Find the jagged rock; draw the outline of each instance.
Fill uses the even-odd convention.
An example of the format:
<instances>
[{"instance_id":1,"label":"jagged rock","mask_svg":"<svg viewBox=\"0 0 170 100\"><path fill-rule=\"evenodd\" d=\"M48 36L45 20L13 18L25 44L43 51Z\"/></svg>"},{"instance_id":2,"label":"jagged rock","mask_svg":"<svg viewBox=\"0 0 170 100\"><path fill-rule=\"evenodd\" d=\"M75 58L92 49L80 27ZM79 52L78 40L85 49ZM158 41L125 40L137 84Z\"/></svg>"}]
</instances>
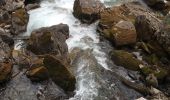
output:
<instances>
[{"instance_id":1,"label":"jagged rock","mask_svg":"<svg viewBox=\"0 0 170 100\"><path fill-rule=\"evenodd\" d=\"M68 67L67 69L68 65L64 65L62 61L56 57L51 55L48 55L44 57L44 62L43 60L44 65L48 70L50 76L55 83L66 91L73 91L75 88L76 79L75 78L72 74L68 69Z\"/></svg>"},{"instance_id":2,"label":"jagged rock","mask_svg":"<svg viewBox=\"0 0 170 100\"><path fill-rule=\"evenodd\" d=\"M101 0L75 0L73 10L73 15L79 19L84 23L89 23L89 24L94 22L95 21L100 18L99 14L101 11L102 10L105 8L104 5L99 1Z\"/></svg>"},{"instance_id":3,"label":"jagged rock","mask_svg":"<svg viewBox=\"0 0 170 100\"><path fill-rule=\"evenodd\" d=\"M12 23L11 32L15 35L22 33L26 31L28 22L29 20L29 16L25 9L24 8L20 8L22 9L14 10L16 11L12 13L12 17L11 21Z\"/></svg>"},{"instance_id":4,"label":"jagged rock","mask_svg":"<svg viewBox=\"0 0 170 100\"><path fill-rule=\"evenodd\" d=\"M139 65L142 64L143 64L142 61L139 60L132 55L132 54L122 50L115 50L111 52L111 57L114 62L116 65L124 67L131 70L135 70L135 71L140 69Z\"/></svg>"}]
</instances>

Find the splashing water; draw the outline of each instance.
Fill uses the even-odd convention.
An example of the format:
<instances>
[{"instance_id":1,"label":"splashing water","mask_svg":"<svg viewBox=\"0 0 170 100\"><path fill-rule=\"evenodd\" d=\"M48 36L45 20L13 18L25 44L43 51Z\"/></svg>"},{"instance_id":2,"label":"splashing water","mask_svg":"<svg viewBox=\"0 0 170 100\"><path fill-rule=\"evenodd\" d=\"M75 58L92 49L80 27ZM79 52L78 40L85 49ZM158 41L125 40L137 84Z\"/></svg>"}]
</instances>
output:
<instances>
[{"instance_id":1,"label":"splashing water","mask_svg":"<svg viewBox=\"0 0 170 100\"><path fill-rule=\"evenodd\" d=\"M113 99L113 98L118 100L122 98L127 98L120 95L121 93L127 95L131 92L131 94L136 93L131 90L129 90L123 86L120 86L121 83L114 77L110 74L111 69L106 62L108 57L105 56L107 56L105 52L103 52L100 45L99 36L97 32L96 31L97 22L91 25L81 24L80 21L75 18L72 14L73 10L72 10L74 2L74 0L46 0L41 2L41 7L37 9L32 10L29 12L30 16L30 19L28 24L27 31L24 35L25 36L29 36L33 30L43 27L51 26L54 25L62 23L67 24L69 25L70 33L70 37L67 41L68 47L70 52L75 48L77 47L83 50L91 50L90 53L91 54L87 53L86 57L83 56L75 62L75 73L77 81L77 87L75 92L76 92L75 96L72 98L69 99L71 100L109 100ZM100 0L107 6L116 5L123 2L128 1L126 0ZM116 88L115 86L116 82L119 84ZM115 83L114 83L110 81L115 81ZM128 98L131 96L127 97Z\"/></svg>"}]
</instances>

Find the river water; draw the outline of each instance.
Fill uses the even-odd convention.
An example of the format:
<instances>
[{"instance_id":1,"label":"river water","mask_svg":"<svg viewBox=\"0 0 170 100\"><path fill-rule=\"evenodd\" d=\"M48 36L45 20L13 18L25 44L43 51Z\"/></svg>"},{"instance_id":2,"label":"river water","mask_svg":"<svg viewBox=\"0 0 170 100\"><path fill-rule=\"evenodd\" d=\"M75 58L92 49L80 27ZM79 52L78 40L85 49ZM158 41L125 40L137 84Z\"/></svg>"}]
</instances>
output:
<instances>
[{"instance_id":1,"label":"river water","mask_svg":"<svg viewBox=\"0 0 170 100\"><path fill-rule=\"evenodd\" d=\"M28 25L27 32L23 34L28 37L32 31L39 28L44 27L55 25L61 23L68 24L70 31L70 37L67 41L68 47L70 53L74 48L78 48L82 50L81 55L78 56L76 61L73 62L74 72L77 81L76 86L75 95L68 100L133 100L142 96L135 91L125 86L121 83L117 77L119 75L124 77L129 78L127 74L129 72L121 67L115 66L112 62L109 57L109 51L113 50L113 49L109 42L105 40L100 41L99 35L96 31L97 22L91 25L81 24L79 20L75 18L72 14L73 10L73 6L74 0L45 0L41 2L41 7L33 10L29 12L30 18ZM1 95L0 100L37 100L37 94L42 88L45 92L39 100L54 100L58 96L65 96L64 92L51 81L46 83L38 83L32 84L29 79L22 75L22 73L16 77L18 78L13 79L9 82L5 91ZM120 4L123 2L132 0L100 0L107 6L111 6ZM17 72L17 68L14 67L14 71ZM46 88L46 90L43 89ZM17 49L19 48L14 48Z\"/></svg>"}]
</instances>

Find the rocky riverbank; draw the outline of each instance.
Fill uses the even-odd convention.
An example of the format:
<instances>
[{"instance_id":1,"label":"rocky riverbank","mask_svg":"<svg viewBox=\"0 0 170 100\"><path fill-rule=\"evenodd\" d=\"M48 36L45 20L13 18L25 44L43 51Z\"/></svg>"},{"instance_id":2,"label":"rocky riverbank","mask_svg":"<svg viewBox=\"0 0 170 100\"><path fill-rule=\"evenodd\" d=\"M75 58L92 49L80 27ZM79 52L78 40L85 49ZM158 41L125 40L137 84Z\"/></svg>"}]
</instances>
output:
<instances>
[{"instance_id":1,"label":"rocky riverbank","mask_svg":"<svg viewBox=\"0 0 170 100\"><path fill-rule=\"evenodd\" d=\"M170 34L169 36L170 28L170 15L168 14L170 7L170 1L166 0L144 0L147 6L147 7L140 2L137 1L125 3L118 6L107 7L99 0L74 0L73 13L74 17L80 20L83 25L90 25L99 21L96 25L96 30L100 35L100 41L107 39L114 49L110 50L110 48L104 48L105 51L109 52L108 58L109 57L115 65L133 73L128 75L129 78L121 76L114 73L114 77L128 87L140 93L146 98L150 100L169 100L170 94ZM89 65L94 66L100 66L97 62L95 57L91 55L92 50L82 50L79 48L74 48L70 53L66 41L66 40L71 38L69 26L66 24L59 24L40 28L32 31L30 36L26 38L22 36L27 30L29 19L29 10L38 8L40 1L38 0L1 0L0 3L0 65L0 82L2 89L1 93L6 90L4 85L10 83L14 78L19 77L30 78L30 84L39 83L44 83L44 89L49 88L50 82L54 82L57 87L58 91L62 91L64 93L59 94L55 97L42 97L43 92L42 88L36 95L37 100L59 100L64 98L68 98L74 95L74 91L76 88L76 83L79 83L75 76L75 70L74 66L82 66L78 63L82 61L87 63L86 67L92 70L102 76L102 73L109 73L108 81L112 79L113 71L110 70L106 71L100 71L94 67L89 68ZM20 50L14 50L15 43L21 39L24 43ZM86 36L86 42L91 43L92 39ZM116 99L115 95L108 97L110 99ZM103 87L102 87L103 91L108 91ZM124 95L123 92L119 92L119 94ZM14 91L9 89L5 91ZM115 91L110 90L112 94ZM100 93L102 97L104 93Z\"/></svg>"},{"instance_id":2,"label":"rocky riverbank","mask_svg":"<svg viewBox=\"0 0 170 100\"><path fill-rule=\"evenodd\" d=\"M169 59L169 31L168 33L169 25L169 14L165 15L165 11L169 11L169 1L164 2L164 0L146 0L145 3L152 8L147 8L138 1L126 3L119 6L107 8L100 8L99 16L99 22L97 30L101 35L101 37L105 37L107 39L112 43L116 50L111 51L110 55L116 65L121 66L129 70L138 71L141 75L139 79L135 80L144 84L145 89L139 86L133 87L136 85L131 85L126 81L122 81L126 83L138 91L144 91L143 94L152 96L154 95L146 92L151 90L151 87L157 88L167 95L167 97L160 97L159 99L164 100L168 100L169 92L169 79L170 75L169 73L170 67L169 69L170 64ZM74 14L77 13L80 15L85 13L93 15L97 12L87 9L94 9L94 6L88 7L95 2L87 1L86 2L87 7L82 4L80 12L74 9ZM79 6L76 1L83 2L83 0L76 0L75 3L74 8ZM81 16L80 20L86 16ZM133 52L138 52L139 54L137 55ZM153 97L152 99L158 99L157 97ZM97 6L99 1L97 1L96 4ZM142 58L137 57L140 55Z\"/></svg>"}]
</instances>

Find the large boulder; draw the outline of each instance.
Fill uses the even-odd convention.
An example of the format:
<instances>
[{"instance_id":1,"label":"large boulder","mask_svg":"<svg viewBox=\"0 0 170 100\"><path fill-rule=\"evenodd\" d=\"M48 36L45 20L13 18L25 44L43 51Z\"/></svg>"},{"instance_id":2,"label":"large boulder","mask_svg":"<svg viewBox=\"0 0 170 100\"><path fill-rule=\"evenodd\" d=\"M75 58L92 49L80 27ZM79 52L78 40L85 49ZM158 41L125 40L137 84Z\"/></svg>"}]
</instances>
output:
<instances>
[{"instance_id":1,"label":"large boulder","mask_svg":"<svg viewBox=\"0 0 170 100\"><path fill-rule=\"evenodd\" d=\"M100 13L101 18L100 18L97 30L102 34L100 35L102 35L110 40L114 43L118 45L118 46L131 44L136 42L136 31L133 24L135 22L135 18L140 15L144 15L151 16L152 14L147 8L143 7L140 3L136 2L131 2L119 6L106 9ZM115 39L117 35L118 37L119 35L121 41L116 41L119 39ZM117 27L118 25L118 29ZM149 13L151 14L148 14Z\"/></svg>"},{"instance_id":2,"label":"large boulder","mask_svg":"<svg viewBox=\"0 0 170 100\"><path fill-rule=\"evenodd\" d=\"M69 36L69 27L65 24L61 24L57 25L53 25L55 26L41 28L32 32L31 35L31 36L28 43L27 48L29 50L35 54L40 55L46 54L50 54L55 55L61 57L61 58L63 61L68 60L67 57L68 50L66 42L66 40Z\"/></svg>"},{"instance_id":3,"label":"large boulder","mask_svg":"<svg viewBox=\"0 0 170 100\"><path fill-rule=\"evenodd\" d=\"M14 11L16 12L13 12L11 16L12 16L11 19L12 17L11 21L12 25L11 30L11 32L15 35L22 33L26 31L28 22L29 20L29 16L26 10L22 8L20 9Z\"/></svg>"},{"instance_id":4,"label":"large boulder","mask_svg":"<svg viewBox=\"0 0 170 100\"><path fill-rule=\"evenodd\" d=\"M80 22L87 23L91 23L95 21L101 17L99 15L101 11L102 10L105 8L104 5L99 1L101 0L75 0L73 10L73 15L76 17L82 21Z\"/></svg>"},{"instance_id":5,"label":"large boulder","mask_svg":"<svg viewBox=\"0 0 170 100\"><path fill-rule=\"evenodd\" d=\"M63 61L54 56L50 55L46 55L44 58L44 61L43 62L45 67L48 69L49 73L50 76L55 83L66 91L74 91L75 87L76 80L72 73L71 73L67 67L69 66L64 64L63 65Z\"/></svg>"},{"instance_id":6,"label":"large boulder","mask_svg":"<svg viewBox=\"0 0 170 100\"><path fill-rule=\"evenodd\" d=\"M160 30L162 24L160 19L156 18L156 16L152 16L140 15L141 16L137 16L135 23L136 31L137 31L137 35L139 39L145 41L149 41L154 38L155 31L156 33L159 29Z\"/></svg>"}]
</instances>

